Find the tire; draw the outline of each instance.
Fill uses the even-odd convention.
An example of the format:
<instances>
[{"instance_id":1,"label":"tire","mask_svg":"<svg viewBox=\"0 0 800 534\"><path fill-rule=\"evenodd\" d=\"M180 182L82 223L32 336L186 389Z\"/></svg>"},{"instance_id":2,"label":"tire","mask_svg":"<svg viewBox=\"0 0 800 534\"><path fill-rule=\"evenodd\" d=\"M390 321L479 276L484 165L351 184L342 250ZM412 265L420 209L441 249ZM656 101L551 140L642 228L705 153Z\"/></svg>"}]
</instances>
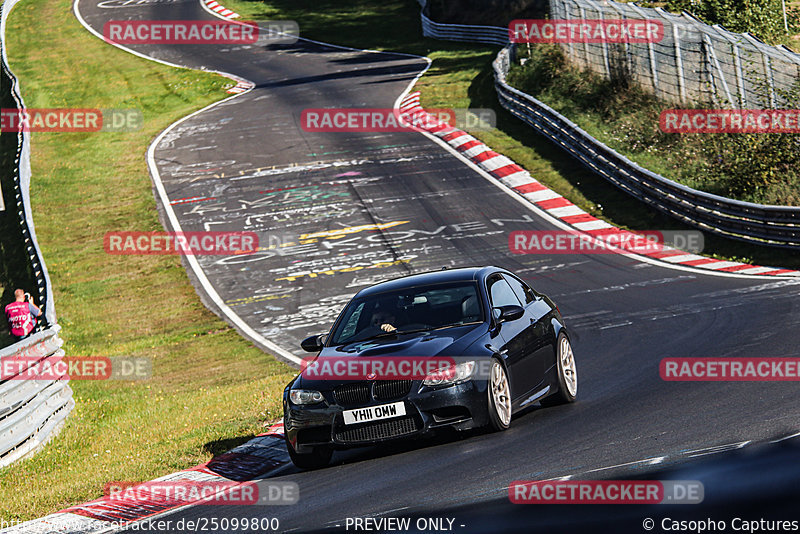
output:
<instances>
[{"instance_id":1,"label":"tire","mask_svg":"<svg viewBox=\"0 0 800 534\"><path fill-rule=\"evenodd\" d=\"M295 466L302 469L317 469L327 466L330 462L333 452L332 447L318 446L314 446L311 453L297 453L289 442L286 443L290 458Z\"/></svg>"},{"instance_id":2,"label":"tire","mask_svg":"<svg viewBox=\"0 0 800 534\"><path fill-rule=\"evenodd\" d=\"M562 332L558 336L556 348L556 354L558 378L558 391L552 395L542 399L541 406L552 406L574 402L576 398L578 385L577 378L577 371L573 351L570 342L566 335Z\"/></svg>"},{"instance_id":3,"label":"tire","mask_svg":"<svg viewBox=\"0 0 800 534\"><path fill-rule=\"evenodd\" d=\"M498 359L493 358L490 374L487 386L487 396L489 425L492 430L497 431L501 431L505 430L510 426L511 414L511 395L508 377L504 366Z\"/></svg>"}]
</instances>

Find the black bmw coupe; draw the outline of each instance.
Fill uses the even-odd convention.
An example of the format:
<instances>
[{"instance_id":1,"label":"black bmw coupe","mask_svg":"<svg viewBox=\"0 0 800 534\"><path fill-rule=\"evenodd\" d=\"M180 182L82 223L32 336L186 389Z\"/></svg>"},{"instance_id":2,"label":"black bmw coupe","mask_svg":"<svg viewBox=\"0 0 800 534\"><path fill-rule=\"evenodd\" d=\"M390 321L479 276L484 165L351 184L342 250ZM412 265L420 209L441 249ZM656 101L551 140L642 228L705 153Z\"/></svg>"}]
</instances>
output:
<instances>
[{"instance_id":1,"label":"black bmw coupe","mask_svg":"<svg viewBox=\"0 0 800 534\"><path fill-rule=\"evenodd\" d=\"M307 359L300 374L286 386L283 397L285 434L290 457L299 468L315 468L329 464L333 450L376 444L384 441L415 436L444 427L462 430L488 425L498 431L509 427L512 415L536 402L546 405L574 402L577 392L576 366L568 332L556 304L507 270L492 267L464 268L417 274L383 282L358 292L339 315L329 334L310 337L302 342L302 349L318 354Z\"/></svg>"}]
</instances>

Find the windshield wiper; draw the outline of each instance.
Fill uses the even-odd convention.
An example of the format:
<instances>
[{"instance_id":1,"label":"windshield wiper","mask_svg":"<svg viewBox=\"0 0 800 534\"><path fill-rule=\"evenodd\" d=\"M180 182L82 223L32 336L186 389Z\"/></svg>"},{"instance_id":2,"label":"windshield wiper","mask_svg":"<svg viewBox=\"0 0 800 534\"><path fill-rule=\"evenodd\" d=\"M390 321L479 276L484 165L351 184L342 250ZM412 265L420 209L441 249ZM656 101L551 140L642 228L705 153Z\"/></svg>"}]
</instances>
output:
<instances>
[{"instance_id":1,"label":"windshield wiper","mask_svg":"<svg viewBox=\"0 0 800 534\"><path fill-rule=\"evenodd\" d=\"M398 334L397 330L389 332L383 332L361 339L353 341L349 341L339 344L345 344L360 343L366 341L385 337L394 336Z\"/></svg>"},{"instance_id":2,"label":"windshield wiper","mask_svg":"<svg viewBox=\"0 0 800 534\"><path fill-rule=\"evenodd\" d=\"M425 332L429 331L433 329L433 327L425 327L427 328L411 329L413 330L395 331L400 335L416 333Z\"/></svg>"},{"instance_id":3,"label":"windshield wiper","mask_svg":"<svg viewBox=\"0 0 800 534\"><path fill-rule=\"evenodd\" d=\"M457 327L476 324L480 324L484 321L471 321L469 322L462 322L449 324L434 328L434 330L456 327Z\"/></svg>"}]
</instances>

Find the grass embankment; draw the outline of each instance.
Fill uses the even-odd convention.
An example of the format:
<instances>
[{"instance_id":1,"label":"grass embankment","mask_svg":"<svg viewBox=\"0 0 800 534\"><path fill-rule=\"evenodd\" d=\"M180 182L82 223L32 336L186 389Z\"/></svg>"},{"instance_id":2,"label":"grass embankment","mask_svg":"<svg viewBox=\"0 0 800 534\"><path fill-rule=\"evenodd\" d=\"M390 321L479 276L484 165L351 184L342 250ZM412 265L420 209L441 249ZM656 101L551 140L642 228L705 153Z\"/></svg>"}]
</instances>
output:
<instances>
[{"instance_id":1,"label":"grass embankment","mask_svg":"<svg viewBox=\"0 0 800 534\"><path fill-rule=\"evenodd\" d=\"M497 52L497 47L439 41L421 37L418 3L407 0L358 0L344 4L335 0L225 0L223 4L241 15L243 20L271 20L288 19L298 21L301 36L347 46L425 55L433 60L431 68L416 84L415 89L422 91L422 105L429 108L493 108L497 114L497 128L489 131L469 131L496 151L513 159L539 180L593 215L625 228L644 230L688 230L693 229L655 211L620 191L604 179L592 173L498 105L493 83L491 63ZM704 254L719 258L768 265L800 267L800 256L780 249L750 245L706 234Z\"/></svg>"},{"instance_id":2,"label":"grass embankment","mask_svg":"<svg viewBox=\"0 0 800 534\"><path fill-rule=\"evenodd\" d=\"M137 108L144 112L144 129L133 133L32 133L32 206L38 238L50 271L67 356L131 356L153 358L154 377L143 382L72 382L77 406L60 434L38 455L0 471L0 517L6 520L34 518L101 495L105 483L116 480L148 480L210 459L262 431L264 422L280 417L280 392L294 372L247 342L200 303L177 256L109 256L103 252L103 235L110 230L160 230L144 154L151 140L171 122L225 96L229 80L210 74L170 68L139 58L108 45L87 32L72 15L70 0L24 0L12 12L7 32L9 59L28 107Z\"/></svg>"}]
</instances>

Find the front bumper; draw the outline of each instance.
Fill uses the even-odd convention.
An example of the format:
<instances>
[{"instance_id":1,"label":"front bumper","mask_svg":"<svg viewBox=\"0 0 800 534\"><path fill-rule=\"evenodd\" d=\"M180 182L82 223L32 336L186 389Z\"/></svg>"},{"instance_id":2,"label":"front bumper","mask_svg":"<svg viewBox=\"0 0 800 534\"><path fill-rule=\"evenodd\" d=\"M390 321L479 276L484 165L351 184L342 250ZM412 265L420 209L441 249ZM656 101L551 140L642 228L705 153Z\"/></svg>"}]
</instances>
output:
<instances>
[{"instance_id":1,"label":"front bumper","mask_svg":"<svg viewBox=\"0 0 800 534\"><path fill-rule=\"evenodd\" d=\"M341 406L336 403L332 392L322 392L326 400L315 405L297 406L288 401L288 394L284 394L284 429L287 440L298 453L308 453L316 446L331 446L340 449L378 444L383 442L423 435L442 427L463 430L488 425L487 390L487 381L472 380L453 386L430 388L415 380L408 395L398 399L374 401L354 406ZM345 425L342 411L404 401L407 415L364 423Z\"/></svg>"}]
</instances>

